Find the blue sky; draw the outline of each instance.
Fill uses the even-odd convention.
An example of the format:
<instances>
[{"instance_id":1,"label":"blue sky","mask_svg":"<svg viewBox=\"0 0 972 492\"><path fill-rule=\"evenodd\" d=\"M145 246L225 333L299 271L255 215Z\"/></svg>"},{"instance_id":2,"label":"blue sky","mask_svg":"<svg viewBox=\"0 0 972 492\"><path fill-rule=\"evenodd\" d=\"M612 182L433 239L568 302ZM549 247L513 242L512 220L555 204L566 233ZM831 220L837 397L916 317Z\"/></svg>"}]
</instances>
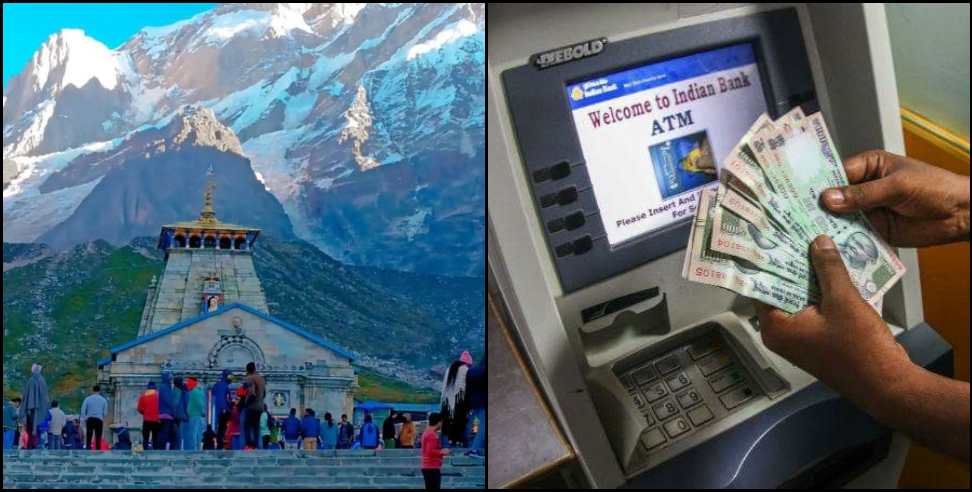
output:
<instances>
[{"instance_id":1,"label":"blue sky","mask_svg":"<svg viewBox=\"0 0 972 492\"><path fill-rule=\"evenodd\" d=\"M116 48L142 28L148 26L162 26L191 17L200 12L213 8L216 4L3 4L3 85L5 89L9 80L24 68L34 53L50 35L64 28L80 28L90 36L100 41L110 48Z\"/></svg>"}]
</instances>

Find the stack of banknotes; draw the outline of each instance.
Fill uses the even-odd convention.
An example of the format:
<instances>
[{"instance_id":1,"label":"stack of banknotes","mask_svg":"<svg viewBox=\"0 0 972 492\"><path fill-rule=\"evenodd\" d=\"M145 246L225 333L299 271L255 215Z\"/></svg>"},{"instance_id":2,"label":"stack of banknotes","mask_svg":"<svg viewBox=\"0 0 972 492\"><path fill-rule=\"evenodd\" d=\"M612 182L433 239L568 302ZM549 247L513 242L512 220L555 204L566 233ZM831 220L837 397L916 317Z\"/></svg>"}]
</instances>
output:
<instances>
[{"instance_id":1,"label":"stack of banknotes","mask_svg":"<svg viewBox=\"0 0 972 492\"><path fill-rule=\"evenodd\" d=\"M852 281L864 299L880 313L883 296L905 272L904 265L885 241L876 234L862 213L835 215L822 208L818 197L825 189L849 184L846 174L823 118L820 112L807 116L797 108L775 121L762 114L724 160L720 170L718 187L704 189L701 193L689 239L682 276L688 280L721 287L791 313L817 303L821 294L809 256L809 244L820 234L829 235L837 246Z\"/></svg>"}]
</instances>

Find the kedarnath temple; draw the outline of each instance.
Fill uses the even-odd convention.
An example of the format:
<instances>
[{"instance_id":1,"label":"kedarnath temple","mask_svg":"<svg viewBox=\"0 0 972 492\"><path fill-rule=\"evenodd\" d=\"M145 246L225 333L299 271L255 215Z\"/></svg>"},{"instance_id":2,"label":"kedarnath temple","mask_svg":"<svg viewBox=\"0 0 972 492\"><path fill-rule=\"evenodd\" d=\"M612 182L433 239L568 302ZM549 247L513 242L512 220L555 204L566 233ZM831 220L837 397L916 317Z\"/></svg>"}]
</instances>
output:
<instances>
[{"instance_id":1,"label":"kedarnath temple","mask_svg":"<svg viewBox=\"0 0 972 492\"><path fill-rule=\"evenodd\" d=\"M136 410L137 400L149 381L159 383L161 371L170 371L174 377L194 376L209 389L217 381L223 369L229 369L241 381L246 363L253 361L267 382L267 406L274 415L285 416L291 408L314 408L320 416L326 411L336 415L353 415L353 391L358 385L351 363L352 353L334 343L269 314L265 295L254 268L252 253L260 229L220 222L216 217L213 206L213 172L211 167L199 219L162 226L157 247L165 252L165 265L160 281L153 278L148 290L137 338L112 348L110 356L98 362L99 383L110 404L107 424L124 423L131 429L140 429L142 420ZM215 418L210 400L208 422L213 423Z\"/></svg>"}]
</instances>

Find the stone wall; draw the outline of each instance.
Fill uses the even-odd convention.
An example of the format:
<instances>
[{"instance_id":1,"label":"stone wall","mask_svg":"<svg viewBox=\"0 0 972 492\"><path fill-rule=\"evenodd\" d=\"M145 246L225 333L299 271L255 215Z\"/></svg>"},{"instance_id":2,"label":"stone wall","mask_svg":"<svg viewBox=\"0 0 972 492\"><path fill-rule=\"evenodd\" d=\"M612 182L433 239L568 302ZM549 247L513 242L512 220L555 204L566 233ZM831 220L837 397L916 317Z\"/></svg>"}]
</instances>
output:
<instances>
[{"instance_id":1,"label":"stone wall","mask_svg":"<svg viewBox=\"0 0 972 492\"><path fill-rule=\"evenodd\" d=\"M146 342L117 354L116 362L161 363L177 354L179 361L207 363L210 352L223 335L234 335L234 319L239 318L241 334L259 347L259 352L253 355L263 358L263 363L273 366L296 366L309 362L319 365L349 368L351 363L346 358L272 322L240 309L232 309L159 338Z\"/></svg>"},{"instance_id":2,"label":"stone wall","mask_svg":"<svg viewBox=\"0 0 972 492\"><path fill-rule=\"evenodd\" d=\"M263 290L254 268L251 251L200 249L183 249L173 248L168 250L168 256L154 305L154 312L150 317L150 332L160 330L184 320L193 318L203 313L201 304L203 280L218 264L218 269L221 273L221 286L224 296L224 305L236 302L245 304L263 312L269 312Z\"/></svg>"}]
</instances>

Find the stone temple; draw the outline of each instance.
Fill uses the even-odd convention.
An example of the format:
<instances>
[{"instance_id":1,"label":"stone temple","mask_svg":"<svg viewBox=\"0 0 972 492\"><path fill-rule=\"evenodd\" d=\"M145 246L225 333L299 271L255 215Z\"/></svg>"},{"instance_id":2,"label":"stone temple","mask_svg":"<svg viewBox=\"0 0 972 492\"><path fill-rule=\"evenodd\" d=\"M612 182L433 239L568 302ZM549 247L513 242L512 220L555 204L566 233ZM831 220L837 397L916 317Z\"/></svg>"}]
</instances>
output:
<instances>
[{"instance_id":1,"label":"stone temple","mask_svg":"<svg viewBox=\"0 0 972 492\"><path fill-rule=\"evenodd\" d=\"M171 372L174 377L193 376L206 385L209 402L207 422L216 424L209 390L218 379L223 369L229 369L241 382L247 362L254 361L267 382L266 404L273 415L286 416L292 407L302 414L304 408L314 408L318 415L330 412L336 416L353 414L353 392L357 386L357 378L351 365L352 353L338 345L269 314L265 295L254 267L252 253L259 229L225 223L216 218L213 206L214 183L211 168L202 210L197 220L162 226L157 246L165 252L165 265L160 281L151 280L136 339L111 348L111 356L98 362L98 380L110 404L106 424L126 423L135 439L140 439L141 417L136 410L137 400L150 380L159 383L162 370Z\"/></svg>"}]
</instances>

